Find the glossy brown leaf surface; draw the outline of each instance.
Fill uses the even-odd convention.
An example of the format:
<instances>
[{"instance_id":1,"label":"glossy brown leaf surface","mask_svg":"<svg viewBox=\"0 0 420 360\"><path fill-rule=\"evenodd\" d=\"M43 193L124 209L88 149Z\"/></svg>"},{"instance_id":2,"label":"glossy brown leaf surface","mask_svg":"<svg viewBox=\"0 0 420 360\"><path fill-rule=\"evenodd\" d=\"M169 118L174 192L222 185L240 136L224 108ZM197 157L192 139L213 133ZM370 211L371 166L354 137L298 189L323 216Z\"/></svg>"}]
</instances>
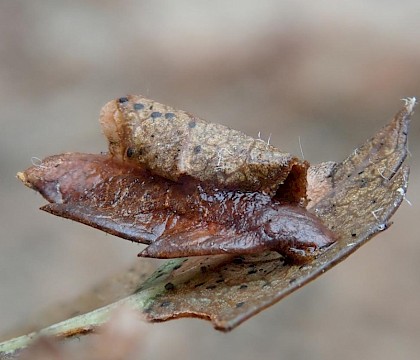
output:
<instances>
[{"instance_id":1,"label":"glossy brown leaf surface","mask_svg":"<svg viewBox=\"0 0 420 360\"><path fill-rule=\"evenodd\" d=\"M227 190L215 190L213 186L200 183L192 179L181 184L152 175L149 171L134 167L106 155L69 153L46 158L40 165L30 168L19 176L28 185L38 191L51 203L41 209L53 214L75 220L129 240L150 244L140 255L148 257L169 258L204 255L261 253L266 250L277 251L294 262L305 262L317 255L319 251L335 241L336 237L318 218L299 205L274 199L266 194ZM286 192L291 191L286 185Z\"/></svg>"},{"instance_id":2,"label":"glossy brown leaf surface","mask_svg":"<svg viewBox=\"0 0 420 360\"><path fill-rule=\"evenodd\" d=\"M251 316L266 308L321 274L345 258L373 236L389 226L389 219L404 199L408 183L408 168L402 164L406 156L408 122L415 103L415 99L409 99L404 107L395 117L392 122L340 164L326 163L309 168L308 187L309 210L318 217L339 236L339 240L314 259L303 265L286 264L281 256L272 252L245 256L223 255L174 260L170 261L141 286L131 299L147 294L153 294L139 307L151 322L190 316L210 319L216 328L226 331L233 328ZM20 178L43 194L49 201L63 203L63 197L56 197L57 191L56 182L42 180L43 187L36 184L39 178L21 174ZM148 241L154 241L159 230L154 227L156 219L143 219L139 229L132 229L132 225L117 222L113 230L115 234L139 231L150 236ZM94 170L86 183L80 185L80 191L84 191L86 185L100 180ZM75 220L77 212L85 209L72 210ZM53 212L55 204L51 204L48 211ZM121 172L121 181L127 178ZM97 226L103 229L104 223ZM73 174L77 178L77 169ZM64 216L66 211L58 214ZM81 219L87 218L82 214Z\"/></svg>"}]
</instances>

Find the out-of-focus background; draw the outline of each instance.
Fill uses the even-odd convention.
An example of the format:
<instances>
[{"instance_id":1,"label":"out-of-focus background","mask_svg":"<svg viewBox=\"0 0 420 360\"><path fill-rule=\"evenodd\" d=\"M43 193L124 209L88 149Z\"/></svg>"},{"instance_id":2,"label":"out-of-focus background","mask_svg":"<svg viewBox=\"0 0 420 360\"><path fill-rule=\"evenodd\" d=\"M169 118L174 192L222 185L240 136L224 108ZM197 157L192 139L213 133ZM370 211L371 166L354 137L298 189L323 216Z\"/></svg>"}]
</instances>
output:
<instances>
[{"instance_id":1,"label":"out-of-focus background","mask_svg":"<svg viewBox=\"0 0 420 360\"><path fill-rule=\"evenodd\" d=\"M72 297L135 260L140 247L73 222L51 216L36 209L46 202L15 179L15 173L31 165L31 159L68 151L99 152L107 149L97 121L100 108L107 100L127 94L141 94L241 130L252 136L270 137L274 145L300 156L299 137L306 159L314 163L329 160L339 161L388 121L401 106L403 97L420 95L420 2L362 1L202 1L147 1L75 0L70 2L13 0L0 2L0 332L7 330L50 304ZM412 122L410 142L412 172L408 197L412 206L405 201L394 218L395 224L338 266L314 282L227 334L216 332L207 322L187 319L149 326L150 333L144 342L145 359L156 359L228 357L232 359L338 359L415 359L420 352L420 246L418 225L420 200L419 160L420 114L419 110Z\"/></svg>"}]
</instances>

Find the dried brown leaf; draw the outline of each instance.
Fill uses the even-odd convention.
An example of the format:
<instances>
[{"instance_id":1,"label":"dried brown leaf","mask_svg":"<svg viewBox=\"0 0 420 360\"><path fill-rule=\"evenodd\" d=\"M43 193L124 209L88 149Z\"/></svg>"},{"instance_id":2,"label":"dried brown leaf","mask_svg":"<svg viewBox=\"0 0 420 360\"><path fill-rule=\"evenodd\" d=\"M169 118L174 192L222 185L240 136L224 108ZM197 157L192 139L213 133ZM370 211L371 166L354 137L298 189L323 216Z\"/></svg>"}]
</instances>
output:
<instances>
[{"instance_id":1,"label":"dried brown leaf","mask_svg":"<svg viewBox=\"0 0 420 360\"><path fill-rule=\"evenodd\" d=\"M391 122L361 147L357 149L341 164L326 163L311 168L308 177L308 187L309 209L339 236L339 240L314 259L303 265L285 263L283 258L276 253L268 252L257 255L238 256L222 255L173 260L169 261L141 286L137 291L122 302L131 304L146 316L149 321L161 321L183 317L198 317L211 320L217 329L227 331L301 287L344 259L376 234L388 228L390 224L389 220L404 199L408 184L408 167L403 165L407 152L407 139L408 125L416 99L408 99L404 107ZM28 180L27 176L19 176L33 187L34 182ZM92 316L100 322L102 317L92 313ZM80 325L81 319L78 323L80 332L87 328ZM53 182L47 190L53 193ZM72 334L78 333L75 325ZM42 194L48 198L47 191ZM91 180L95 181L94 174ZM52 201L56 201L53 195Z\"/></svg>"},{"instance_id":2,"label":"dried brown leaf","mask_svg":"<svg viewBox=\"0 0 420 360\"><path fill-rule=\"evenodd\" d=\"M312 261L304 265L284 264L278 256L272 253L239 257L230 257L224 256L187 259L181 264L177 263L167 275L159 277L146 283L144 289L151 287L161 289L154 300L150 302L145 310L150 321L161 321L189 316L202 318L211 320L217 329L227 331L301 287L344 259L376 234L386 229L390 224L389 220L404 199L408 183L408 167L402 165L407 153L407 131L415 100L409 100L406 105L387 126L362 146L354 151L352 155L342 163L336 166L322 164L314 173L326 174L309 177L309 181L324 179L326 185L321 193L316 192L307 194L313 200L310 204L310 209L332 229L340 235L340 239L325 252ZM317 189L316 184L310 183L308 189Z\"/></svg>"}]
</instances>

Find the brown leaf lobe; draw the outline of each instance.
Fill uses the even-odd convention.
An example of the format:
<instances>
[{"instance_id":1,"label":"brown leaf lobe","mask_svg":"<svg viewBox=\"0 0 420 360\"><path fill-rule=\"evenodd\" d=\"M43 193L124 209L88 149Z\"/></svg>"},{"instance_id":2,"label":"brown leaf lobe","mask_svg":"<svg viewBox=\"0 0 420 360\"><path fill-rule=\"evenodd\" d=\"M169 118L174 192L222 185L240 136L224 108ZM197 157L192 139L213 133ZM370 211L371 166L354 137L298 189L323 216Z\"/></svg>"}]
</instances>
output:
<instances>
[{"instance_id":1,"label":"brown leaf lobe","mask_svg":"<svg viewBox=\"0 0 420 360\"><path fill-rule=\"evenodd\" d=\"M109 156L71 153L49 157L39 166L31 168L21 175L23 181L41 193L51 203L41 208L55 215L75 220L129 240L153 245L140 255L144 256L166 258L189 256L225 254L242 254L273 250L277 251L295 262L303 262L316 256L320 250L335 241L335 236L314 216L298 205L285 204L263 193L250 193L239 191L217 190L191 180L187 183L181 184L152 175L147 171L118 161Z\"/></svg>"}]
</instances>

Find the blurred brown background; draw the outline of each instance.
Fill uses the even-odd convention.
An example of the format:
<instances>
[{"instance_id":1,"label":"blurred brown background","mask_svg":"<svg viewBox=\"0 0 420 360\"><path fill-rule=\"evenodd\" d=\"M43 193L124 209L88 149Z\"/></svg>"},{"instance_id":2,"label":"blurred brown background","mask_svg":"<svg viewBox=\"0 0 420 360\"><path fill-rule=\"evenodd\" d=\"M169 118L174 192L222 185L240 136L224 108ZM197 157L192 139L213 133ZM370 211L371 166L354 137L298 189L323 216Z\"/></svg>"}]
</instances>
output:
<instances>
[{"instance_id":1,"label":"blurred brown background","mask_svg":"<svg viewBox=\"0 0 420 360\"><path fill-rule=\"evenodd\" d=\"M143 94L164 103L188 110L206 119L234 127L254 136L259 132L280 148L300 155L299 136L307 159L312 162L342 159L392 117L402 104L400 98L420 95L420 2L360 1L244 1L238 2L212 1L74 1L70 2L5 0L0 5L0 332L7 330L48 305L75 295L135 260L140 247L78 224L37 211L44 202L40 196L26 188L15 179L16 172L31 166L31 157L42 157L67 151L98 152L106 150L106 142L100 131L97 119L101 106L110 99L130 93ZM145 359L202 358L263 359L346 359L357 358L374 359L417 358L420 351L420 251L418 224L420 202L419 157L419 110L412 123L410 142L412 172L408 197L413 206L404 203L394 218L394 225L324 276L227 334L218 333L206 322L188 319L149 326L150 332L144 341Z\"/></svg>"}]
</instances>

